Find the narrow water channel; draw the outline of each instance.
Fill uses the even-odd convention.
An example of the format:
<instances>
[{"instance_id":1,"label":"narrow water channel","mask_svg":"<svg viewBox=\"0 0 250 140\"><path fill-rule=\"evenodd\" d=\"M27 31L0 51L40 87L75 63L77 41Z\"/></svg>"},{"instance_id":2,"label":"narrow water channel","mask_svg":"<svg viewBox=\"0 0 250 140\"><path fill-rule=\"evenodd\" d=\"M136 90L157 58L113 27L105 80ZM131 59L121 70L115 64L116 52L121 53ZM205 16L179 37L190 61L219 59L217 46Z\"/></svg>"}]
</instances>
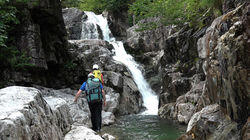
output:
<instances>
[{"instance_id":1,"label":"narrow water channel","mask_svg":"<svg viewBox=\"0 0 250 140\"><path fill-rule=\"evenodd\" d=\"M174 124L173 122L161 119L156 115L127 115L129 116L124 116L120 118L118 118L116 124L109 126L104 126L102 132L103 133L107 132L108 133L114 136L119 140L176 140L179 136L185 132L186 128L185 126Z\"/></svg>"}]
</instances>

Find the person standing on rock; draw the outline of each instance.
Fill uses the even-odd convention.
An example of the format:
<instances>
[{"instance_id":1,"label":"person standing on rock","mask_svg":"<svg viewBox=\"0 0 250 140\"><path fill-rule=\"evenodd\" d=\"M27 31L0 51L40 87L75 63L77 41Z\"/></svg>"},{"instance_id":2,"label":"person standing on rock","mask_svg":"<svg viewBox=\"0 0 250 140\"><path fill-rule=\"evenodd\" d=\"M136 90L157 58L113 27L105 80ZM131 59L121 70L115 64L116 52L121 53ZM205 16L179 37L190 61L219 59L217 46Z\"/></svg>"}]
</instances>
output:
<instances>
[{"instance_id":1,"label":"person standing on rock","mask_svg":"<svg viewBox=\"0 0 250 140\"><path fill-rule=\"evenodd\" d=\"M94 64L93 67L93 71L90 73L93 73L96 79L97 78L98 78L102 84L103 86L104 84L103 76L100 70L98 65L96 64Z\"/></svg>"},{"instance_id":2,"label":"person standing on rock","mask_svg":"<svg viewBox=\"0 0 250 140\"><path fill-rule=\"evenodd\" d=\"M100 132L101 128L102 120L102 114L101 116L102 110L102 105L103 103L105 107L106 105L106 99L102 84L100 83L99 79L94 77L93 73L90 73L89 72L87 81L83 83L76 95L74 101L75 103L82 92L83 91L85 91L88 103L89 109L90 109L91 117L92 129L97 132Z\"/></svg>"}]
</instances>

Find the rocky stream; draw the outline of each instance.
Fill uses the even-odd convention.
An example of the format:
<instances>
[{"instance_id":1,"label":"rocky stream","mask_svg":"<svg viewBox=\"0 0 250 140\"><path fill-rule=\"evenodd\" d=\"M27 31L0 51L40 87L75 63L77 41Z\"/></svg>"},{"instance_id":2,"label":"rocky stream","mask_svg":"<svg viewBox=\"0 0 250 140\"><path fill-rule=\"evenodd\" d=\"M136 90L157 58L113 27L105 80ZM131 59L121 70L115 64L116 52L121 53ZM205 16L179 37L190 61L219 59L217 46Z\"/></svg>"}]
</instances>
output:
<instances>
[{"instance_id":1,"label":"rocky stream","mask_svg":"<svg viewBox=\"0 0 250 140\"><path fill-rule=\"evenodd\" d=\"M30 62L33 66L24 70L16 70L1 68L0 77L5 84L4 88L0 89L0 140L102 140L132 140L136 139L151 140L245 140L250 139L250 120L249 116L250 92L250 3L243 0L230 0L223 2L223 14L216 18L208 18L206 25L200 29L194 29L187 26L180 27L172 26L160 26L155 29L137 32L138 24L131 26L128 23L127 13L111 13L105 11L100 15L73 8L62 9L59 0L38 1L38 5L23 4L15 6L23 13L19 16L21 24L14 28L16 33L15 40L16 45L31 58ZM104 87L106 94L107 103L102 112L102 123L103 127L101 133L96 133L91 129L90 114L87 101L82 94L77 103L73 103L74 97L82 83L87 79L88 73L92 71L93 64L98 64L104 76ZM152 18L140 21L140 23L157 22L159 18Z\"/></svg>"}]
</instances>

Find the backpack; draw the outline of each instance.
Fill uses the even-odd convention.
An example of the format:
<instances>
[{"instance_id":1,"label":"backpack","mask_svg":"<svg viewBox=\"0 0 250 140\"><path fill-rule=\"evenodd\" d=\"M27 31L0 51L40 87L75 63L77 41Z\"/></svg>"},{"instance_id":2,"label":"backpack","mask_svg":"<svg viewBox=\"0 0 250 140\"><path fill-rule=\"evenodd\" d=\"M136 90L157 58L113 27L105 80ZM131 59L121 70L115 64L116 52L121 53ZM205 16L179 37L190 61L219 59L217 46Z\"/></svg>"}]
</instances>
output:
<instances>
[{"instance_id":1,"label":"backpack","mask_svg":"<svg viewBox=\"0 0 250 140\"><path fill-rule=\"evenodd\" d=\"M102 82L101 71L99 70L94 70L93 73L96 79L97 77L100 81L101 82Z\"/></svg>"},{"instance_id":2,"label":"backpack","mask_svg":"<svg viewBox=\"0 0 250 140\"><path fill-rule=\"evenodd\" d=\"M102 90L100 84L100 82L98 78L89 78L86 83L85 91L87 96L87 100L89 103L94 102L101 101L102 99Z\"/></svg>"}]
</instances>

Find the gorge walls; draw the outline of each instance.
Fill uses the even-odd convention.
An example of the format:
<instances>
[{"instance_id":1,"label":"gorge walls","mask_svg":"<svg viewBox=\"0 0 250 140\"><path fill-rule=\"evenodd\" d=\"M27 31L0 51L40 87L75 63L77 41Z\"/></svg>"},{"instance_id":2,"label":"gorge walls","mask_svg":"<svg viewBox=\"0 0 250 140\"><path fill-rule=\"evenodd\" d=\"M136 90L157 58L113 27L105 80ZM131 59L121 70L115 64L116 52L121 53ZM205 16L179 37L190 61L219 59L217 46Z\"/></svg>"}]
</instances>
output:
<instances>
[{"instance_id":1,"label":"gorge walls","mask_svg":"<svg viewBox=\"0 0 250 140\"><path fill-rule=\"evenodd\" d=\"M156 77L160 77L156 89L160 95L160 103L159 116L163 118L171 119L184 124L188 124L187 134L179 139L195 138L196 139L229 139L227 138L241 139L243 132L247 133L248 125L247 121L249 114L249 57L249 2L241 1L225 1L223 5L223 15L208 22L204 28L196 30L184 26L181 29L173 27L161 27L152 31L149 35L145 34L150 31L144 31L141 33L134 32L137 25L127 30L129 36L127 46L131 53L138 58L139 61L145 65L145 75L149 75L148 79L155 77L150 74L149 67L154 67L152 74L157 72ZM161 37L155 39L151 37L150 41L156 43L154 48L149 51L143 48L152 44L145 38L154 36L154 32L163 28L168 30L160 30L164 33L158 33ZM152 55L153 52L160 52L163 51L163 55ZM156 63L151 63L147 66L147 62L153 62L153 60L161 60ZM159 47L158 40L164 40L160 48ZM210 128L210 123L214 123L213 128ZM245 125L244 131L240 129ZM137 51L132 52L137 47Z\"/></svg>"}]
</instances>

